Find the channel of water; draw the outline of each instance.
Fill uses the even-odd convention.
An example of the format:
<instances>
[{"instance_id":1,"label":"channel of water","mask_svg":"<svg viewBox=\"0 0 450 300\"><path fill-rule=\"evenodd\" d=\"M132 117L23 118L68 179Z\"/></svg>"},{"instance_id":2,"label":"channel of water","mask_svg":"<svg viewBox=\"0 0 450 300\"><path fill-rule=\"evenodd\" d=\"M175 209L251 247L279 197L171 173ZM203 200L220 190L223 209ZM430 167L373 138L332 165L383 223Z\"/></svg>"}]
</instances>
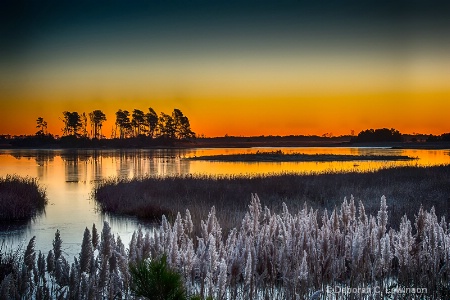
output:
<instances>
[{"instance_id":1,"label":"channel of water","mask_svg":"<svg viewBox=\"0 0 450 300\"><path fill-rule=\"evenodd\" d=\"M0 150L0 177L10 174L37 178L40 184L46 188L48 203L44 214L27 223L0 224L0 243L4 240L9 247L25 246L31 237L36 236L36 249L46 253L52 248L52 241L57 228L61 233L64 253L70 258L79 253L85 227L92 228L93 223L100 231L104 221L109 222L115 235L119 235L127 246L133 232L140 226L152 229L153 225L132 217L111 216L103 214L96 209L95 201L91 199L91 193L95 184L109 177L131 178L151 175L166 176L170 175L203 174L223 175L230 174L261 174L291 172L305 173L314 172L326 172L363 171L407 165L431 165L450 164L450 150L406 150L383 148L316 148L259 148L179 149L131 150L20 150ZM412 161L395 161L309 162L223 162L193 161L185 159L194 156L241 153L253 153L257 151L273 151L280 150L286 153L296 152L310 154L394 155L405 155L419 158Z\"/></svg>"}]
</instances>

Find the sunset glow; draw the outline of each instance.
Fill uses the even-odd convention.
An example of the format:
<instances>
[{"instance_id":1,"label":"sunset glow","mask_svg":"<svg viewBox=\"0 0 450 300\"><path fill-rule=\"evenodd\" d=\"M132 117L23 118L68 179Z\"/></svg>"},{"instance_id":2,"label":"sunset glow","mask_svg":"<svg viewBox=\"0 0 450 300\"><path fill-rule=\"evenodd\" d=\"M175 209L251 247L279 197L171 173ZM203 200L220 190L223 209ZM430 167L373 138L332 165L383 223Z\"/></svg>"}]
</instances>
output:
<instances>
[{"instance_id":1,"label":"sunset glow","mask_svg":"<svg viewBox=\"0 0 450 300\"><path fill-rule=\"evenodd\" d=\"M62 5L23 8L24 24L7 17L5 23L11 30L2 41L5 51L0 60L0 134L35 134L36 118L43 117L48 123L48 132L61 136L62 111L90 112L100 108L108 118L103 127L103 135L110 137L117 109L148 111L151 106L155 111L169 113L176 107L189 117L193 132L207 136L240 135L321 135L325 133L344 135L370 128L393 127L404 133L424 133L439 134L450 131L447 119L450 108L450 41L445 10L421 5L402 8L383 6L384 1L375 10L370 6L316 7L289 1L276 2L264 1L256 8L232 2L213 5L194 0L192 8L180 1L171 6L158 2L133 8L117 5L105 10L99 7L87 6L81 4L71 7Z\"/></svg>"}]
</instances>

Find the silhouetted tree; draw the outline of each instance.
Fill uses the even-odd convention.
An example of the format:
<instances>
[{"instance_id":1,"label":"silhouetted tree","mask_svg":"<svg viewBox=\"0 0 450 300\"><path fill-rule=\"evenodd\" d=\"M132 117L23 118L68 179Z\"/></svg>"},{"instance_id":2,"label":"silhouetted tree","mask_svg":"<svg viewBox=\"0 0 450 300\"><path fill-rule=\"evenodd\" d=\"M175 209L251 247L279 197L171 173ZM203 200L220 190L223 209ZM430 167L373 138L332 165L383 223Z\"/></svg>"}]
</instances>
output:
<instances>
[{"instance_id":1,"label":"silhouetted tree","mask_svg":"<svg viewBox=\"0 0 450 300\"><path fill-rule=\"evenodd\" d=\"M78 112L72 112L64 111L63 114L64 117L63 122L64 122L63 135L66 136L72 135L75 136L79 136L79 131L82 126L81 118Z\"/></svg>"},{"instance_id":2,"label":"silhouetted tree","mask_svg":"<svg viewBox=\"0 0 450 300\"><path fill-rule=\"evenodd\" d=\"M81 136L86 137L88 136L87 125L87 117L85 113L84 111L80 117L81 121Z\"/></svg>"},{"instance_id":3,"label":"silhouetted tree","mask_svg":"<svg viewBox=\"0 0 450 300\"><path fill-rule=\"evenodd\" d=\"M116 113L116 127L119 127L120 136L119 136L121 139L126 137L129 133L131 129L131 124L129 116L130 116L129 112L127 110L123 110L123 112L120 108Z\"/></svg>"},{"instance_id":4,"label":"silhouetted tree","mask_svg":"<svg viewBox=\"0 0 450 300\"><path fill-rule=\"evenodd\" d=\"M428 142L450 142L450 133L445 133L439 136L432 135L430 134L426 140Z\"/></svg>"},{"instance_id":5,"label":"silhouetted tree","mask_svg":"<svg viewBox=\"0 0 450 300\"><path fill-rule=\"evenodd\" d=\"M41 135L46 135L47 131L47 123L42 117L38 117L36 121L37 124L36 127L39 130L36 133L36 135L43 136Z\"/></svg>"},{"instance_id":6,"label":"silhouetted tree","mask_svg":"<svg viewBox=\"0 0 450 300\"><path fill-rule=\"evenodd\" d=\"M152 137L156 134L157 127L158 123L158 116L156 112L151 108L149 108L149 112L146 114L145 115L145 124L148 128L148 135Z\"/></svg>"},{"instance_id":7,"label":"silhouetted tree","mask_svg":"<svg viewBox=\"0 0 450 300\"><path fill-rule=\"evenodd\" d=\"M161 112L158 125L160 133L161 136L166 138L175 139L176 129L174 120L171 116Z\"/></svg>"},{"instance_id":8,"label":"silhouetted tree","mask_svg":"<svg viewBox=\"0 0 450 300\"><path fill-rule=\"evenodd\" d=\"M383 128L381 129L371 129L365 130L360 132L356 138L352 139L353 142L401 142L402 140L402 135L399 131L394 129L394 128L389 129L387 128Z\"/></svg>"},{"instance_id":9,"label":"silhouetted tree","mask_svg":"<svg viewBox=\"0 0 450 300\"><path fill-rule=\"evenodd\" d=\"M102 135L101 133L102 123L107 120L106 119L106 115L100 110L95 110L88 114L90 119L93 138L99 139Z\"/></svg>"},{"instance_id":10,"label":"silhouetted tree","mask_svg":"<svg viewBox=\"0 0 450 300\"><path fill-rule=\"evenodd\" d=\"M195 136L195 134L190 128L190 124L188 119L181 111L181 110L175 108L173 112L172 113L172 117L174 121L175 127L175 137L179 139L187 138L191 138Z\"/></svg>"},{"instance_id":11,"label":"silhouetted tree","mask_svg":"<svg viewBox=\"0 0 450 300\"><path fill-rule=\"evenodd\" d=\"M132 118L131 125L134 129L134 135L137 136L141 135L145 130L145 115L143 111L136 109L134 109L132 114Z\"/></svg>"}]
</instances>

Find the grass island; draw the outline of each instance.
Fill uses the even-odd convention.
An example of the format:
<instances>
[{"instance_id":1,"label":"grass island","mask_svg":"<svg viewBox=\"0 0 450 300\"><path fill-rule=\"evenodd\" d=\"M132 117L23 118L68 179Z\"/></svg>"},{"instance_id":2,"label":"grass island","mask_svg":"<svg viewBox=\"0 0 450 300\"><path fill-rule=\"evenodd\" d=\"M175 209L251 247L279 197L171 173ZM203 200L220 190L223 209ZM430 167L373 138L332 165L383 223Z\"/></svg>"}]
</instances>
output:
<instances>
[{"instance_id":1,"label":"grass island","mask_svg":"<svg viewBox=\"0 0 450 300\"><path fill-rule=\"evenodd\" d=\"M193 157L187 158L191 160L202 160L228 162L319 162L350 161L399 161L414 160L418 158L400 155L348 155L326 154L316 154L294 153L286 153L280 150L272 151L262 152L258 151L255 153L246 153L218 155L213 155Z\"/></svg>"}]
</instances>

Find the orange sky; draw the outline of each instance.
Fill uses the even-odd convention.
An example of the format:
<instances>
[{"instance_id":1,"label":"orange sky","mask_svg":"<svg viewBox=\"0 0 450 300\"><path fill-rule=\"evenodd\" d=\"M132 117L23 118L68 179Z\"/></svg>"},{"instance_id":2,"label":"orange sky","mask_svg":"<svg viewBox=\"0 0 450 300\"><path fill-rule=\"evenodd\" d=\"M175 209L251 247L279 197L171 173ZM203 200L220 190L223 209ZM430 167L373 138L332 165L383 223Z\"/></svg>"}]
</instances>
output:
<instances>
[{"instance_id":1,"label":"orange sky","mask_svg":"<svg viewBox=\"0 0 450 300\"><path fill-rule=\"evenodd\" d=\"M118 109L132 110L136 108L146 111L150 106L158 112L170 113L176 107L189 117L194 132L208 136L239 135L254 135L325 134L343 135L369 128L393 127L405 133L426 133L439 134L450 131L450 125L445 121L450 110L450 86L446 81L450 76L450 59L421 64L419 60L411 60L406 67L402 68L386 59L365 60L343 55L333 60L322 61L320 57L279 59L269 62L257 58L247 61L244 65L237 63L219 66L214 61L206 59L197 63L169 64L158 67L145 62L140 65L127 62L108 68L104 65L79 65L74 68L68 63L63 63L51 68L38 64L35 70L21 73L6 79L9 88L0 95L1 103L0 134L31 134L35 132L36 118L40 116L47 120L50 133L61 134L63 110L89 113L97 108L105 112L108 120L104 125L104 134L109 137L114 123L115 113Z\"/></svg>"},{"instance_id":2,"label":"orange sky","mask_svg":"<svg viewBox=\"0 0 450 300\"><path fill-rule=\"evenodd\" d=\"M439 134L449 131L448 122L445 121L450 110L449 92L419 94L392 93L321 96L322 95L283 97L276 99L261 96L250 99L231 95L225 99L217 97L213 100L198 97L195 101L186 96L182 101L170 96L167 100L147 99L138 98L126 101L119 99L93 101L71 100L66 102L55 100L35 100L23 102L19 99L7 107L2 101L2 111L8 114L3 114L0 122L1 134L33 134L35 130L35 119L42 115L49 125L48 131L54 134L61 134L62 123L60 119L64 110L83 112L87 113L95 109L102 109L106 114L108 119L103 128L103 133L109 137L117 109L126 109L130 111L137 108L145 111L148 107L152 107L158 112L170 113L174 107L181 109L190 119L192 128L196 133L208 136L239 135L258 135L321 134L328 133L335 135L349 134L352 129L357 133L363 129L372 128L393 127L404 133L411 133L415 132Z\"/></svg>"}]
</instances>

